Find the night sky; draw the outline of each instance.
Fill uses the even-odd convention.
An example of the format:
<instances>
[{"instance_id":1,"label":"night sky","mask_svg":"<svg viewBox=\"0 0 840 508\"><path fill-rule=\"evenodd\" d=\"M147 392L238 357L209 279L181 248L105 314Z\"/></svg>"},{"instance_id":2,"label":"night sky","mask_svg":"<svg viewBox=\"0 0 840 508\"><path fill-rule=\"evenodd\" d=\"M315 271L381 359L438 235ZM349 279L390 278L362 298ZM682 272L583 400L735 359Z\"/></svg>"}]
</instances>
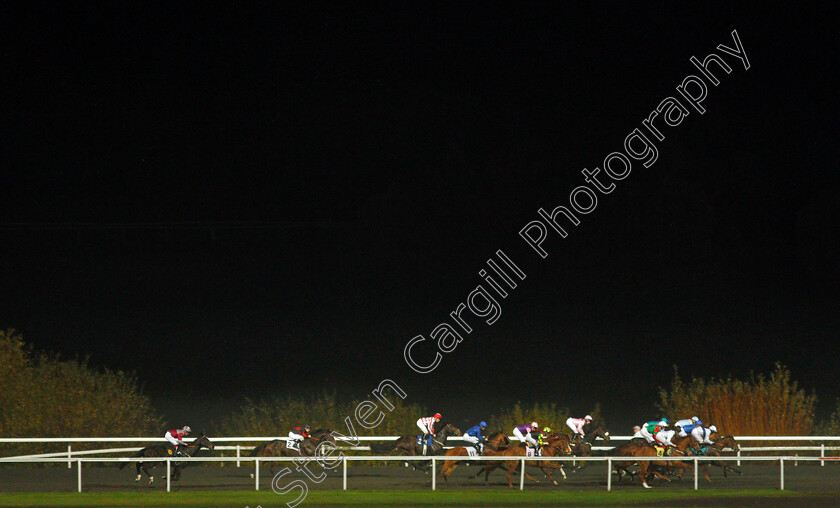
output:
<instances>
[{"instance_id":1,"label":"night sky","mask_svg":"<svg viewBox=\"0 0 840 508\"><path fill-rule=\"evenodd\" d=\"M824 412L840 394L838 286L837 47L836 8L643 7L637 4L522 4L507 8L433 3L416 9L391 4L235 7L224 10L106 4L3 6L0 204L0 327L17 329L39 349L89 357L95 366L135 371L158 409L174 422L198 427L219 420L247 397L332 392L361 399L384 378L393 378L416 401L459 421L479 419L514 401L553 401L582 416L598 401L616 429L655 417L656 388L668 384L675 364L684 376L741 376L784 362L803 387L817 392ZM664 127L655 165L634 161L631 172L562 238L549 228L544 260L518 234L543 209L569 205L569 193L633 132L688 74L700 74L688 59L718 52L731 67L702 103L705 115L692 109L678 127ZM502 315L491 326L472 316L473 330L432 374L415 374L403 360L403 347L416 335L428 336L483 280L478 273L500 248L527 274L500 304ZM736 29L751 67L716 49L720 43L733 48ZM429 341L414 348L418 357L430 361L435 350Z\"/></svg>"}]
</instances>

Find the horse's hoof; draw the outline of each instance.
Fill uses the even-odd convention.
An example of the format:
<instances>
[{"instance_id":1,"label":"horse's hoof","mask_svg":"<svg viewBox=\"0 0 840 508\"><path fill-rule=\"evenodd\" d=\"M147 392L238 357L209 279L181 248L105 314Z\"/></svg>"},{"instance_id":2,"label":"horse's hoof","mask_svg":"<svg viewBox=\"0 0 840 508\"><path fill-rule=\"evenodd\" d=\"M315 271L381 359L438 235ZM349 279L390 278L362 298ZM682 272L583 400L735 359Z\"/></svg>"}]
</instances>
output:
<instances>
[{"instance_id":1,"label":"horse's hoof","mask_svg":"<svg viewBox=\"0 0 840 508\"><path fill-rule=\"evenodd\" d=\"M137 476L134 481L135 481L135 483L139 482L141 478L141 475L137 475Z\"/></svg>"},{"instance_id":2,"label":"horse's hoof","mask_svg":"<svg viewBox=\"0 0 840 508\"><path fill-rule=\"evenodd\" d=\"M250 476L251 479L254 479L255 478L255 474L253 473L251 473Z\"/></svg>"},{"instance_id":3,"label":"horse's hoof","mask_svg":"<svg viewBox=\"0 0 840 508\"><path fill-rule=\"evenodd\" d=\"M555 485L559 485L557 481L552 480L554 484Z\"/></svg>"},{"instance_id":4,"label":"horse's hoof","mask_svg":"<svg viewBox=\"0 0 840 508\"><path fill-rule=\"evenodd\" d=\"M644 488L648 489L652 488L645 482L642 483L642 484Z\"/></svg>"}]
</instances>

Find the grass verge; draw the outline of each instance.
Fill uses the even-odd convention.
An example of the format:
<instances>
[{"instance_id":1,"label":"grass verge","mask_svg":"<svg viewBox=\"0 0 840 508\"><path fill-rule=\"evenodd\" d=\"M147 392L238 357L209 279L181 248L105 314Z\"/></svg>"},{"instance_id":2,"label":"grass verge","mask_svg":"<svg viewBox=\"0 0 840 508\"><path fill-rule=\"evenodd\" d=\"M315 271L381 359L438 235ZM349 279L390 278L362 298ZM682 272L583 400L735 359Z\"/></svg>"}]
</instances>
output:
<instances>
[{"instance_id":1,"label":"grass verge","mask_svg":"<svg viewBox=\"0 0 840 508\"><path fill-rule=\"evenodd\" d=\"M661 489L653 491L618 492L570 492L566 491L538 492L499 490L473 491L363 491L311 491L300 506L514 506L577 506L663 504L671 502L682 504L693 501L713 502L718 499L722 505L738 504L738 499L745 502L760 500L801 500L803 504L825 498L827 494L809 492L803 493L773 490L756 490L699 492L691 491L668 491ZM13 493L0 495L0 506L41 507L203 507L237 507L264 508L284 506L295 498L294 493L282 496L270 491L225 491L213 492L200 492L96 493Z\"/></svg>"}]
</instances>

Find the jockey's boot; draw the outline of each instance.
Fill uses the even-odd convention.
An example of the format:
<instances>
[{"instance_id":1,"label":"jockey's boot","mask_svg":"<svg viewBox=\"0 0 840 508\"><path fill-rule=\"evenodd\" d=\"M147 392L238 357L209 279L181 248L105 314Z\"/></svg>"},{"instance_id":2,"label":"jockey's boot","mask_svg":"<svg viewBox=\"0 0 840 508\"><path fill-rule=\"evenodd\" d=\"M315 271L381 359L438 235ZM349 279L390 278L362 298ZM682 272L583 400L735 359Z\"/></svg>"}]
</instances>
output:
<instances>
[{"instance_id":1,"label":"jockey's boot","mask_svg":"<svg viewBox=\"0 0 840 508\"><path fill-rule=\"evenodd\" d=\"M483 443L478 443L476 446L476 448L478 455L483 455L484 451L484 447Z\"/></svg>"}]
</instances>

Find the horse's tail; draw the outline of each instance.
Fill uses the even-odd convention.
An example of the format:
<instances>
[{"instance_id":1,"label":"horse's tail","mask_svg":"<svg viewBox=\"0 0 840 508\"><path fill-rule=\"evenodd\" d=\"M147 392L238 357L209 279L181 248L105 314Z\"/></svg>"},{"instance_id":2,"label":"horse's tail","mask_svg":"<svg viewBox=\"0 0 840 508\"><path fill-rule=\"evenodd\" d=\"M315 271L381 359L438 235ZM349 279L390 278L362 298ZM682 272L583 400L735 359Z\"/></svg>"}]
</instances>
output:
<instances>
[{"instance_id":1,"label":"horse's tail","mask_svg":"<svg viewBox=\"0 0 840 508\"><path fill-rule=\"evenodd\" d=\"M139 451L132 455L130 455L130 458L136 458L143 457L143 452L144 454L145 449L140 449ZM121 462L119 468L121 470L130 462Z\"/></svg>"}]
</instances>

